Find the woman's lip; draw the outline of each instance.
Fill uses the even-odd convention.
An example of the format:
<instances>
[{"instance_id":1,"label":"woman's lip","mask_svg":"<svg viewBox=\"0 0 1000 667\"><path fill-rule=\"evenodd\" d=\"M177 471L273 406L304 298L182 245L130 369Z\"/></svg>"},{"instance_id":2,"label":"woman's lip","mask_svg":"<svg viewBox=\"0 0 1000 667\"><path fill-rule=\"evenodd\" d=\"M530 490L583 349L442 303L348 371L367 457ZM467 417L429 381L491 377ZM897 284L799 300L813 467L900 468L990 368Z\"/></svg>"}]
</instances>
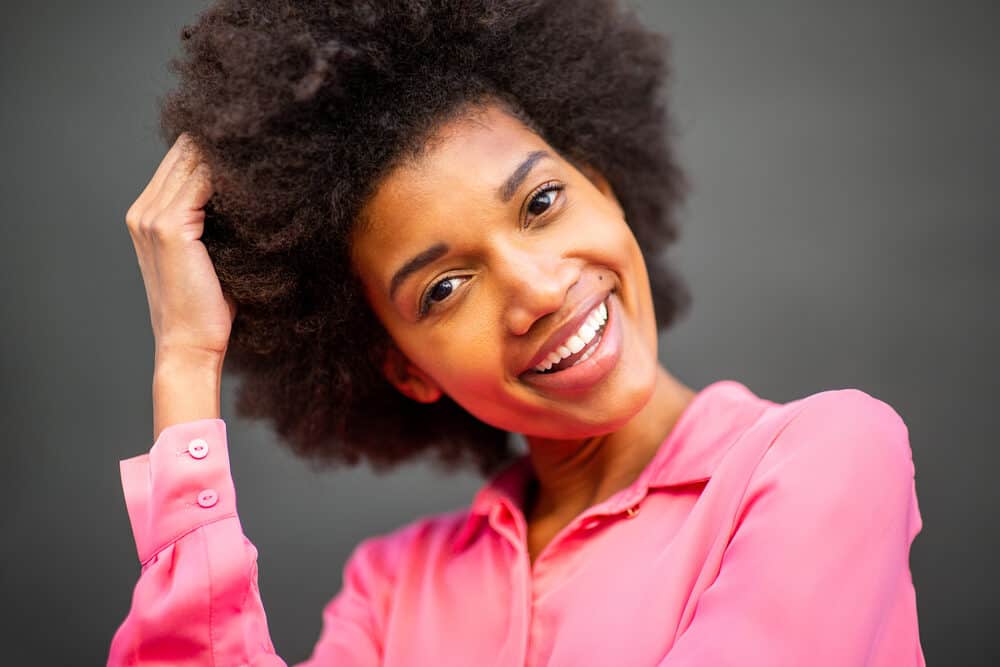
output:
<instances>
[{"instance_id":1,"label":"woman's lip","mask_svg":"<svg viewBox=\"0 0 1000 667\"><path fill-rule=\"evenodd\" d=\"M539 373L532 370L521 374L521 381L544 390L574 393L586 390L601 380L617 365L622 353L623 333L620 318L620 304L617 300L616 294L612 292L607 298L608 318L598 345L587 359L567 369L553 373Z\"/></svg>"},{"instance_id":2,"label":"woman's lip","mask_svg":"<svg viewBox=\"0 0 1000 667\"><path fill-rule=\"evenodd\" d=\"M533 373L536 366L545 361L549 354L555 350L560 345L565 344L566 339L577 332L587 318L599 304L607 300L609 292L592 294L585 302L579 305L575 316L570 320L566 322L556 331L552 333L541 350L537 353L528 366L522 373Z\"/></svg>"}]
</instances>

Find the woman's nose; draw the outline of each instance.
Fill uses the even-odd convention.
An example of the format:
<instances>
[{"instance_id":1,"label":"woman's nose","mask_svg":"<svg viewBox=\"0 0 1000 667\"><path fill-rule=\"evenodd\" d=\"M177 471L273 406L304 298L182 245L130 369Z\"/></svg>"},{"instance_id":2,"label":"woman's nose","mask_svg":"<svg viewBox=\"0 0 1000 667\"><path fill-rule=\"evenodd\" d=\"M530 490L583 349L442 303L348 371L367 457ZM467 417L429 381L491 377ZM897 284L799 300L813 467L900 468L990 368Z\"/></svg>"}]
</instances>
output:
<instances>
[{"instance_id":1,"label":"woman's nose","mask_svg":"<svg viewBox=\"0 0 1000 667\"><path fill-rule=\"evenodd\" d=\"M569 290L579 277L579 268L575 262L552 253L515 251L498 258L496 273L501 283L505 298L504 304L505 308L504 317L507 329L514 335L522 335L528 332L534 323L546 315L558 311L563 305Z\"/></svg>"}]
</instances>

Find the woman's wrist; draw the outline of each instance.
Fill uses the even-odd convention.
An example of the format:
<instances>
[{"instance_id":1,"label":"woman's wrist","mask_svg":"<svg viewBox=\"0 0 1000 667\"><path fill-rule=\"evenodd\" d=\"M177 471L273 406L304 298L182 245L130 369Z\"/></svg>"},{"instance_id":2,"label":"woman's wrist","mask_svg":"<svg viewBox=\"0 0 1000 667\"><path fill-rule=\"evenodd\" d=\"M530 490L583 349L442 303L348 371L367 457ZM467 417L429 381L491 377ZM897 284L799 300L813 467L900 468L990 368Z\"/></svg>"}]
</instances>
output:
<instances>
[{"instance_id":1,"label":"woman's wrist","mask_svg":"<svg viewBox=\"0 0 1000 667\"><path fill-rule=\"evenodd\" d=\"M157 349L152 388L154 432L153 437L154 443L165 428L171 425L195 420L220 418L221 379L223 356L199 351L167 351Z\"/></svg>"}]
</instances>

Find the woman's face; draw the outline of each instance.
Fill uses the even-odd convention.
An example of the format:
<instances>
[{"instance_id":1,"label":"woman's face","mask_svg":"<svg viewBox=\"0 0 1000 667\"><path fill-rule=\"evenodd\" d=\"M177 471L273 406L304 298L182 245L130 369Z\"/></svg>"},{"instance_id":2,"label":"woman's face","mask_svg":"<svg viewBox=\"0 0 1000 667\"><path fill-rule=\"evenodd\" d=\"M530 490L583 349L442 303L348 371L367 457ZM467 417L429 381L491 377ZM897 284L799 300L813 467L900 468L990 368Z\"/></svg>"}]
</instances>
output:
<instances>
[{"instance_id":1,"label":"woman's face","mask_svg":"<svg viewBox=\"0 0 1000 667\"><path fill-rule=\"evenodd\" d=\"M446 122L420 157L395 169L383 180L361 214L369 222L352 239L353 260L373 310L395 342L383 370L400 391L418 401L435 401L443 392L479 419L504 430L545 438L578 438L614 431L636 414L652 395L657 373L657 333L649 284L641 251L610 188L599 174L584 175L517 119L494 105L473 116ZM535 368L552 362L554 366L542 374Z\"/></svg>"}]
</instances>

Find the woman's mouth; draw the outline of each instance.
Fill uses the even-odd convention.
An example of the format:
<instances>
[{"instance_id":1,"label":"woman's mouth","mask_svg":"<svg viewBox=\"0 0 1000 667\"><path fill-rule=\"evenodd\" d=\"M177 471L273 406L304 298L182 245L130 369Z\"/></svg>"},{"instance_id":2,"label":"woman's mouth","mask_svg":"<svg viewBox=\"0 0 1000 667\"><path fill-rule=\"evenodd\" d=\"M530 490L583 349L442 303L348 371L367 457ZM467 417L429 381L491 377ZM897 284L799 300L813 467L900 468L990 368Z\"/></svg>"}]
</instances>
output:
<instances>
[{"instance_id":1,"label":"woman's mouth","mask_svg":"<svg viewBox=\"0 0 1000 667\"><path fill-rule=\"evenodd\" d=\"M573 395L586 391L604 379L619 362L623 348L623 324L621 320L621 304L615 292L611 293L587 315L583 324L569 336L543 361L520 376L521 381L547 393L561 393Z\"/></svg>"},{"instance_id":2,"label":"woman's mouth","mask_svg":"<svg viewBox=\"0 0 1000 667\"><path fill-rule=\"evenodd\" d=\"M564 370L584 361L591 356L600 342L607 320L608 311L605 299L590 312L581 326L565 340L542 362L534 368L535 372L543 374L550 374Z\"/></svg>"}]
</instances>

